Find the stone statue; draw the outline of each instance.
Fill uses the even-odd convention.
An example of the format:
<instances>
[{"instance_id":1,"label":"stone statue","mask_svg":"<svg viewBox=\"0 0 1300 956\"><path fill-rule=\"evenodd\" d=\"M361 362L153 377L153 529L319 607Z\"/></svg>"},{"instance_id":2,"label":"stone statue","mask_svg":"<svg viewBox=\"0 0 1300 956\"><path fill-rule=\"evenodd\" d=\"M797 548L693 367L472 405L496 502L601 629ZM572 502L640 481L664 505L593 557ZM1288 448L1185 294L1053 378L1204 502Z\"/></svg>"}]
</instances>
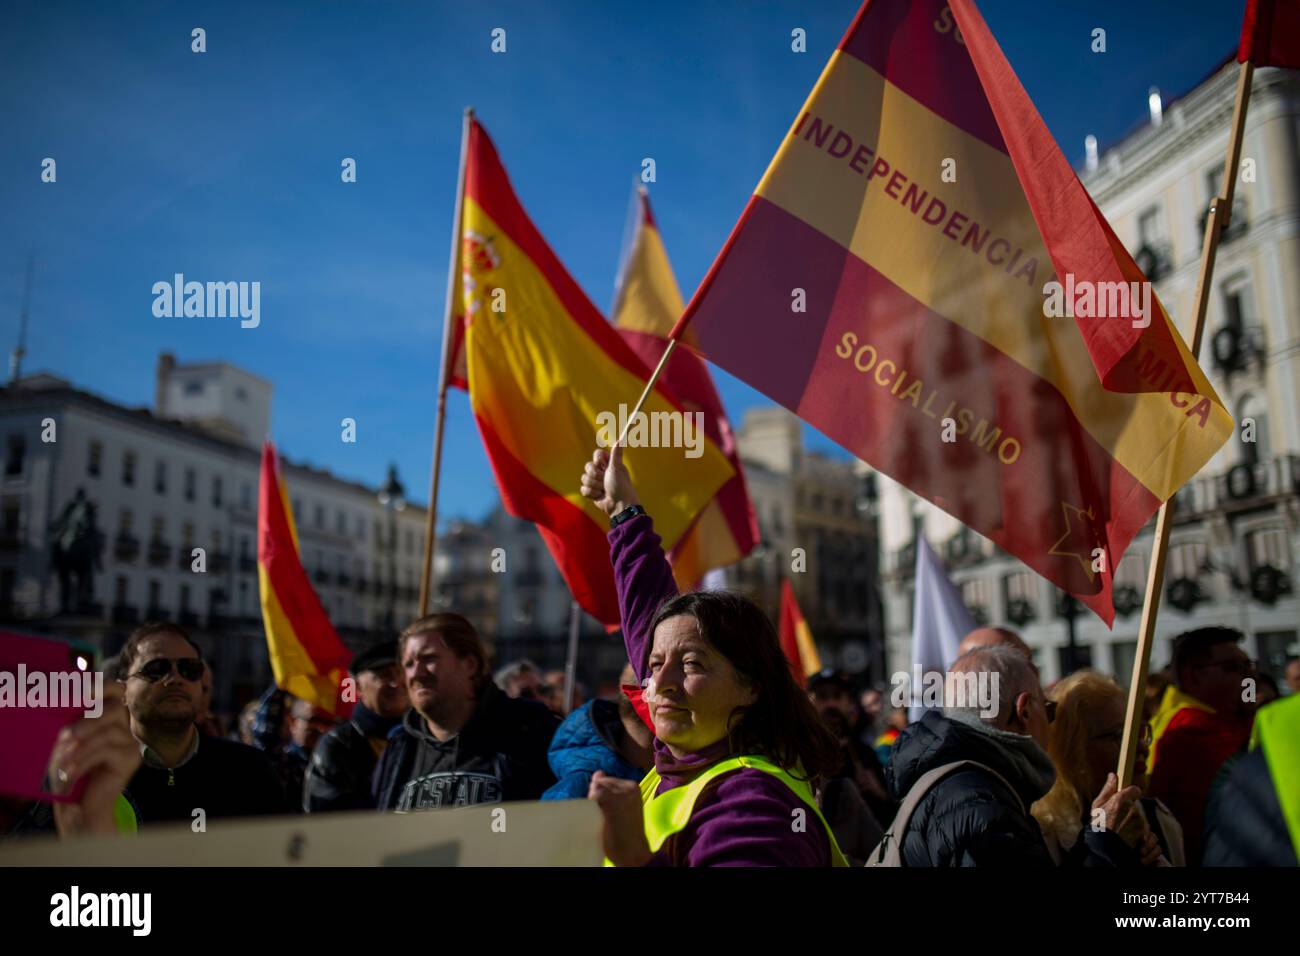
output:
<instances>
[{"instance_id":1,"label":"stone statue","mask_svg":"<svg viewBox=\"0 0 1300 956\"><path fill-rule=\"evenodd\" d=\"M72 501L66 505L52 526L50 533L51 564L59 579L61 613L69 613L80 610L94 602L94 572L102 568L103 533L96 527L96 505L87 499L83 488L78 488Z\"/></svg>"}]
</instances>

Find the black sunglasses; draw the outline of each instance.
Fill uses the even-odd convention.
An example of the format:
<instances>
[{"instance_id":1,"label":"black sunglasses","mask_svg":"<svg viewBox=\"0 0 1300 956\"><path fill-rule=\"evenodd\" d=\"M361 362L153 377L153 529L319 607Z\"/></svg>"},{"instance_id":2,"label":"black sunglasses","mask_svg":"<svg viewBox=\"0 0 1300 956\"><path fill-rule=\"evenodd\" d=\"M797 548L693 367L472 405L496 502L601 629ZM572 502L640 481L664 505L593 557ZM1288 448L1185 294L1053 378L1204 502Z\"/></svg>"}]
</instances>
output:
<instances>
[{"instance_id":1,"label":"black sunglasses","mask_svg":"<svg viewBox=\"0 0 1300 956\"><path fill-rule=\"evenodd\" d=\"M176 671L182 679L193 682L201 681L205 666L203 660L196 658L185 658L174 660L167 658L155 658L140 668L135 674L129 675L131 677L141 677L152 683L158 682L167 678L173 671L173 663Z\"/></svg>"}]
</instances>

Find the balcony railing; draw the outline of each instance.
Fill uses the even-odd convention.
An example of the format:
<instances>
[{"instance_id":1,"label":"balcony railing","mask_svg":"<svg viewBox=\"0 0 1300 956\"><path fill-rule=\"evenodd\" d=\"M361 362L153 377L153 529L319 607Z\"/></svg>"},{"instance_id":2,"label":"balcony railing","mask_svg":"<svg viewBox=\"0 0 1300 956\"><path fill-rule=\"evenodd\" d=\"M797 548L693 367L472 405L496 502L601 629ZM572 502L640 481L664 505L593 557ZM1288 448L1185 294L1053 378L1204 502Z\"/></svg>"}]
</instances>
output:
<instances>
[{"instance_id":1,"label":"balcony railing","mask_svg":"<svg viewBox=\"0 0 1300 956\"><path fill-rule=\"evenodd\" d=\"M1243 463L1233 466L1221 474L1195 477L1177 493L1175 501L1175 516L1186 518L1211 512L1244 510L1258 505L1263 501L1280 496L1300 494L1300 455L1287 454L1251 464Z\"/></svg>"}]
</instances>

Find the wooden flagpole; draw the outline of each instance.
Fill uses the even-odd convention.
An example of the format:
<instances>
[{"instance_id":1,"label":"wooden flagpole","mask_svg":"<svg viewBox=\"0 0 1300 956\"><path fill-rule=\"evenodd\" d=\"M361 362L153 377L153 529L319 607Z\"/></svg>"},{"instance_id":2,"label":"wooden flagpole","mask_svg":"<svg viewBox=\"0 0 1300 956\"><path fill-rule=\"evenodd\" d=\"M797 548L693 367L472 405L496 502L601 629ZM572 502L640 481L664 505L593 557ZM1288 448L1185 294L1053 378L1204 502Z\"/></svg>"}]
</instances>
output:
<instances>
[{"instance_id":1,"label":"wooden flagpole","mask_svg":"<svg viewBox=\"0 0 1300 956\"><path fill-rule=\"evenodd\" d=\"M1144 716L1145 690L1173 518L1174 500L1172 496L1159 510L1153 542L1153 553L1149 569L1140 630L1127 703L1127 710L1118 775L1121 788L1131 785L1137 753L1137 747ZM1232 126L1221 188L1218 196L1211 200L1210 213L1207 219L1194 309L1195 315L1190 351L1194 361L1199 358L1218 245L1223 230L1229 225L1254 67L1248 60L1240 65Z\"/></svg>"},{"instance_id":2,"label":"wooden flagpole","mask_svg":"<svg viewBox=\"0 0 1300 956\"><path fill-rule=\"evenodd\" d=\"M445 321L442 343L430 490L426 521L424 549L419 599L419 617L428 614L431 595L432 568L436 537L437 508L445 418L446 398L454 353L452 349L454 304L461 240L468 143L474 112L472 107L467 107L464 112L457 187L445 301Z\"/></svg>"}]
</instances>

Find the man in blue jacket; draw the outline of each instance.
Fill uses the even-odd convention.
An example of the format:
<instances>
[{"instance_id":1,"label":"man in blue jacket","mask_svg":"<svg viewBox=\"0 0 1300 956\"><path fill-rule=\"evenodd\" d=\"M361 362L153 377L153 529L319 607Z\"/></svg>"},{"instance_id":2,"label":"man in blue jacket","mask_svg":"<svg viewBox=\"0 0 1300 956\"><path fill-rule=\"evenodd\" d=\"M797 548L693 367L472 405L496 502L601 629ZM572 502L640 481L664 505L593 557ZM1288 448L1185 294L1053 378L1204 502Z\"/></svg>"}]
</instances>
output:
<instances>
[{"instance_id":1,"label":"man in blue jacket","mask_svg":"<svg viewBox=\"0 0 1300 956\"><path fill-rule=\"evenodd\" d=\"M549 748L548 761L557 781L540 799L586 799L593 774L599 769L608 775L639 782L653 764L651 731L638 716L627 697L621 694L616 702L597 698L572 711L556 731ZM635 684L635 679L630 664L621 675L621 684Z\"/></svg>"}]
</instances>

